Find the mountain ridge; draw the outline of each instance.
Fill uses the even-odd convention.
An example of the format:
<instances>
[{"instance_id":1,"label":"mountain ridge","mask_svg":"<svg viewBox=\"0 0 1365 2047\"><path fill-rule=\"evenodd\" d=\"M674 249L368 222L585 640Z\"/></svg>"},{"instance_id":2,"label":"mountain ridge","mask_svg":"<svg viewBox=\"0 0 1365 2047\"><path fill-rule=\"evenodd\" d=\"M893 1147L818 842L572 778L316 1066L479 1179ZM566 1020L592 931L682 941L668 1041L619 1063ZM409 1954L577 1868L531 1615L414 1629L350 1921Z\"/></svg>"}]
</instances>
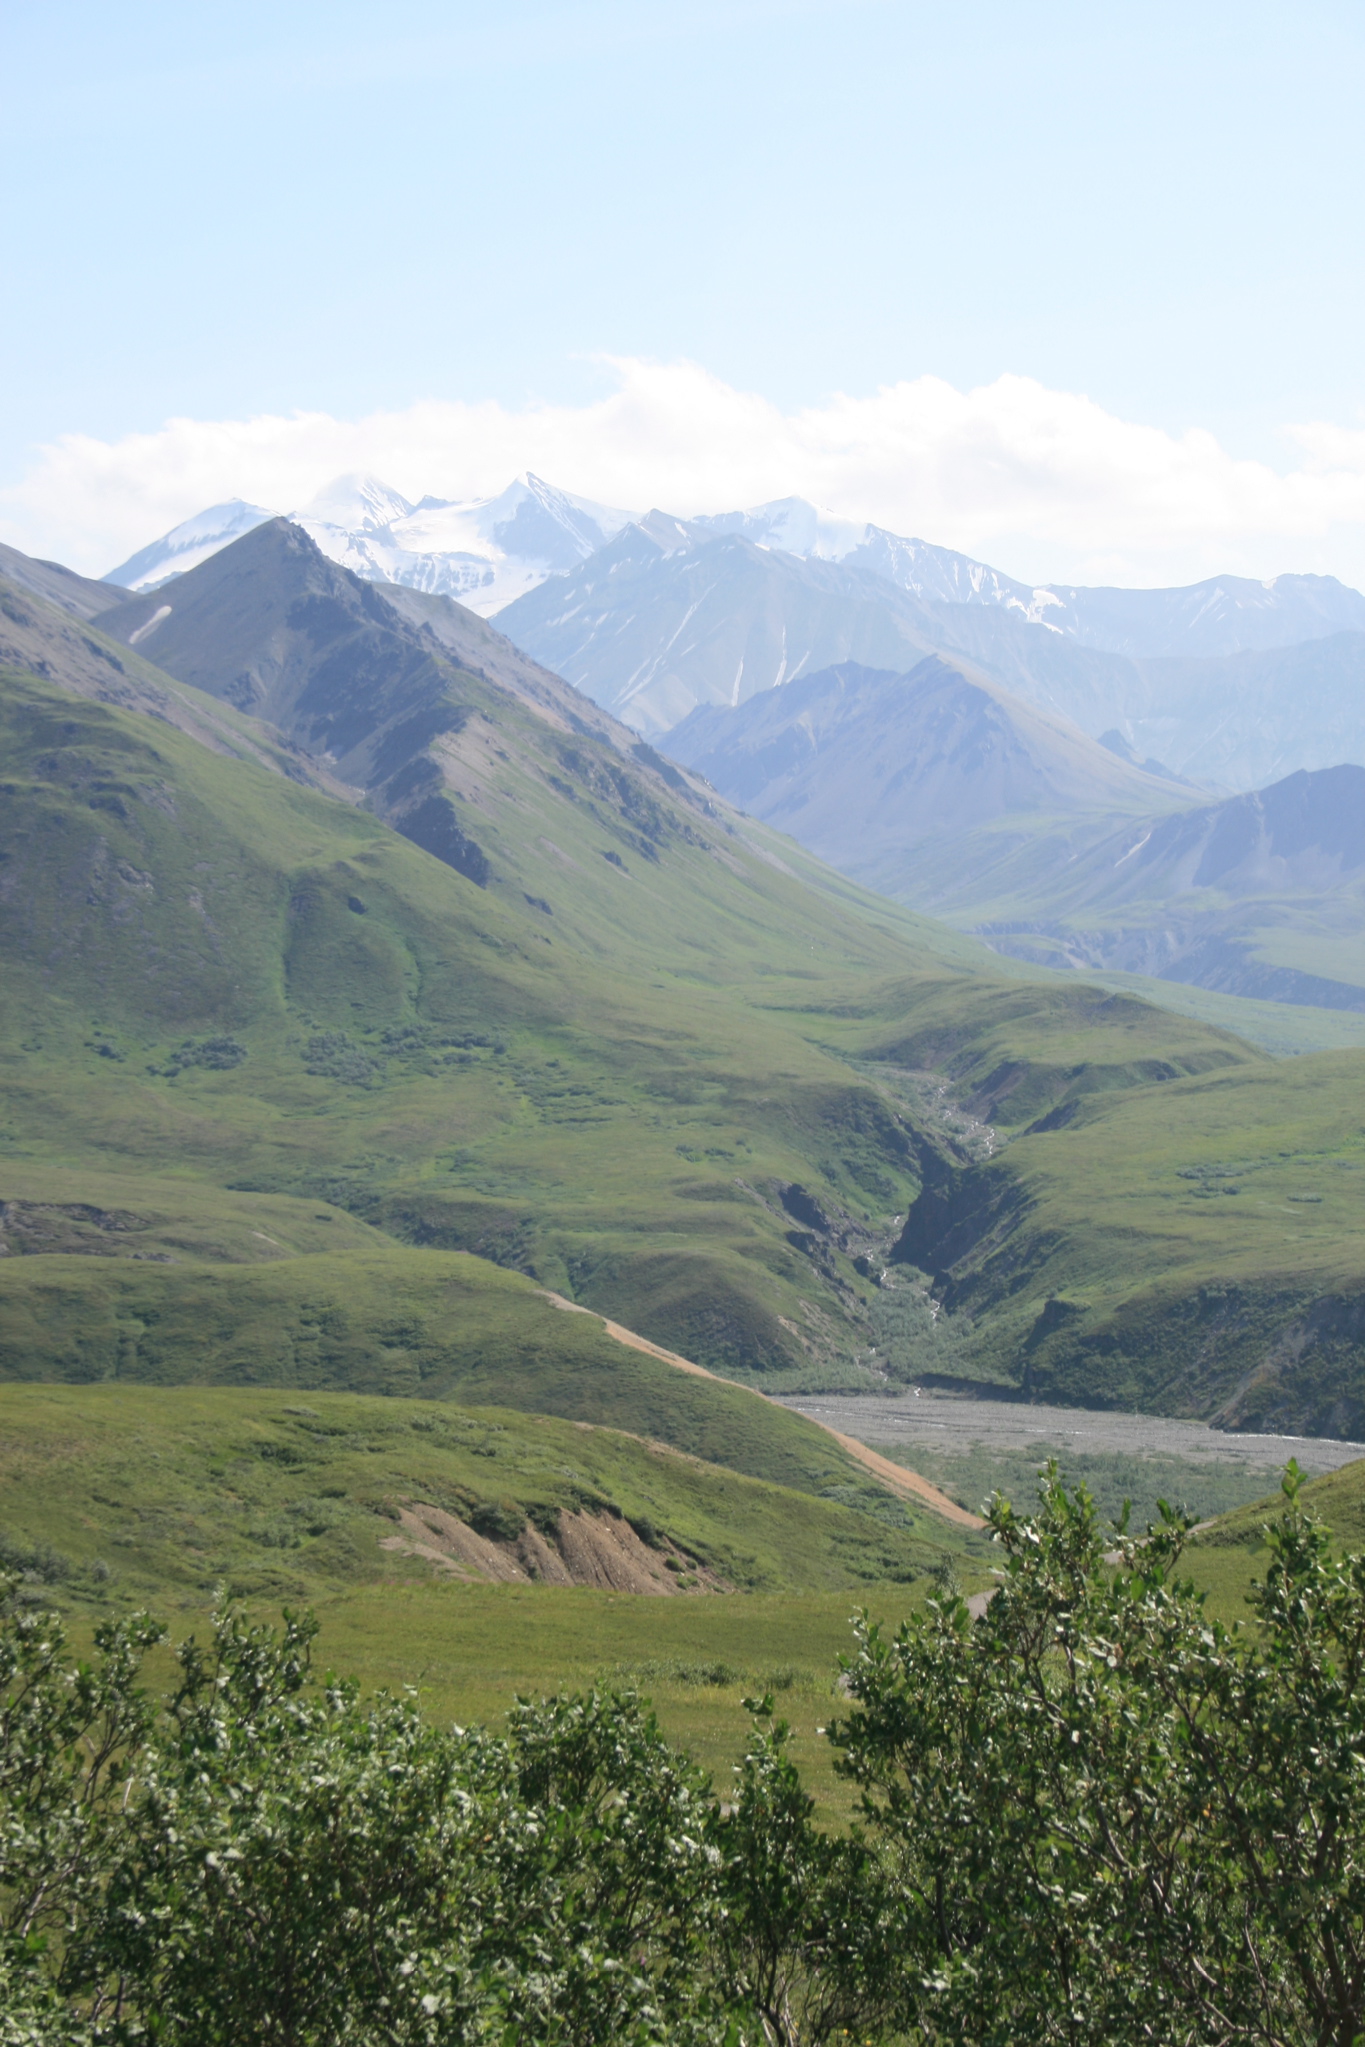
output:
<instances>
[{"instance_id":1,"label":"mountain ridge","mask_svg":"<svg viewBox=\"0 0 1365 2047\"><path fill-rule=\"evenodd\" d=\"M667 737L671 753L771 825L790 831L821 858L859 878L888 874L896 857L907 858L930 837L940 844L1016 814L1152 810L1189 801L1191 792L1112 753L1063 719L1032 709L969 664L932 653L907 672L877 670L849 661L754 697L737 709L698 708Z\"/></svg>"}]
</instances>

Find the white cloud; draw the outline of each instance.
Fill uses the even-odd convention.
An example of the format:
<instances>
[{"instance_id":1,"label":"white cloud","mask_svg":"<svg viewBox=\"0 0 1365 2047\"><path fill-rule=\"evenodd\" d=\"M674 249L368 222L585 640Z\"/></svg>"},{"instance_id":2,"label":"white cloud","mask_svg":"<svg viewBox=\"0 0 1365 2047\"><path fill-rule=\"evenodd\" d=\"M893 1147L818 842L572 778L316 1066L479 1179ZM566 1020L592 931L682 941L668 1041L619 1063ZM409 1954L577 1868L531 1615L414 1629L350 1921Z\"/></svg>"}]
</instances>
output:
<instances>
[{"instance_id":1,"label":"white cloud","mask_svg":"<svg viewBox=\"0 0 1365 2047\"><path fill-rule=\"evenodd\" d=\"M431 401L349 422L316 412L230 421L169 420L160 430L109 442L72 434L43 449L29 474L0 496L0 530L16 545L98 574L175 523L210 504L236 495L282 511L304 503L338 472L372 471L410 497L491 495L528 467L566 488L609 503L685 513L729 509L794 492L834 512L965 550L1025 578L1136 584L1186 582L1221 570L1268 577L1284 570L1331 572L1357 584L1365 579L1365 432L1320 423L1285 428L1286 468L1232 457L1204 430L1176 436L1114 417L1088 399L1012 375L965 393L929 376L786 415L761 396L736 390L692 364L615 360L611 395L580 407Z\"/></svg>"}]
</instances>

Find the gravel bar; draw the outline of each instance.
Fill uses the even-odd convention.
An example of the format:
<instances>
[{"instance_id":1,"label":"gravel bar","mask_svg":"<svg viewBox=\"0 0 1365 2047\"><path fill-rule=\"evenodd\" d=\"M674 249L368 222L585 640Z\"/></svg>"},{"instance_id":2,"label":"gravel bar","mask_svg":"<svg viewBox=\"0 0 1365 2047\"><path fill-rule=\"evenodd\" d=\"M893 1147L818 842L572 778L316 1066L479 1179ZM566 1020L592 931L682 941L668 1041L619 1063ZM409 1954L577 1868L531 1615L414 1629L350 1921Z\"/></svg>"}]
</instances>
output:
<instances>
[{"instance_id":1,"label":"gravel bar","mask_svg":"<svg viewBox=\"0 0 1365 2047\"><path fill-rule=\"evenodd\" d=\"M1365 1444L1321 1438L1222 1432L1198 1421L966 1398L923 1390L895 1396L859 1395L779 1395L782 1405L891 1454L896 1448L918 1444L949 1454L967 1454L976 1446L1000 1451L1056 1448L1099 1454L1159 1454L1207 1464L1221 1463L1278 1473L1293 1456L1305 1472L1316 1477L1365 1456Z\"/></svg>"}]
</instances>

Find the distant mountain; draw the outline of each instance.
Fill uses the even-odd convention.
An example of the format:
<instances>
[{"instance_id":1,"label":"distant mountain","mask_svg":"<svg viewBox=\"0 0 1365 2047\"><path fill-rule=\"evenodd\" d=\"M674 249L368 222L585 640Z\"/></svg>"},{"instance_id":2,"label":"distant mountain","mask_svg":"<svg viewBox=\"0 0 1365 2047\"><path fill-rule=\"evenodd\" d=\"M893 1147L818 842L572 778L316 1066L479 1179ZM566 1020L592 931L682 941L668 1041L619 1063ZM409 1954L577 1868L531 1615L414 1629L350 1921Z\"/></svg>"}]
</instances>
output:
<instances>
[{"instance_id":1,"label":"distant mountain","mask_svg":"<svg viewBox=\"0 0 1365 2047\"><path fill-rule=\"evenodd\" d=\"M1322 770L1345 761L1365 764L1365 632L1341 632L1293 647L1248 651L1209 660L1175 659L1137 663L1137 687L1126 705L1125 732L1137 747L1155 751L1193 779L1232 788L1261 786L1299 769Z\"/></svg>"},{"instance_id":2,"label":"distant mountain","mask_svg":"<svg viewBox=\"0 0 1365 2047\"><path fill-rule=\"evenodd\" d=\"M614 714L656 739L702 704L731 704L846 660L903 672L933 648L967 659L1040 710L1069 719L1093 737L1115 731L1132 752L1216 792L1365 756L1365 597L1328 577L1283 576L1268 583L1222 577L1183 589L1139 591L1027 585L967 556L869 524L832 518L798 497L687 521L656 511L641 520L561 491L529 473L491 500L412 502L372 476L339 477L295 517L327 556L369 582L459 600ZM113 580L148 590L198 564L269 516L236 500L187 522L113 572Z\"/></svg>"},{"instance_id":3,"label":"distant mountain","mask_svg":"<svg viewBox=\"0 0 1365 2047\"><path fill-rule=\"evenodd\" d=\"M714 533L735 534L797 555L843 562L880 576L928 604L998 608L1092 649L1140 658L1223 655L1250 649L1282 647L1344 631L1365 631L1365 596L1328 576L1283 575L1268 582L1225 576L1170 590L1025 584L965 555L873 525L834 519L800 498L787 498L742 512L712 516L692 522Z\"/></svg>"},{"instance_id":4,"label":"distant mountain","mask_svg":"<svg viewBox=\"0 0 1365 2047\"><path fill-rule=\"evenodd\" d=\"M742 510L672 522L698 545L708 538L740 538L763 550L844 565L880 579L929 606L1003 613L1011 623L1042 625L1049 634L1089 650L1141 659L1218 656L1283 647L1344 632L1365 632L1365 597L1331 577L1284 575L1267 582L1225 576L1170 590L1026 584L966 555L865 522L836 518L796 496ZM415 504L372 475L340 476L291 517L308 530L325 553L362 577L455 596L487 617L555 575L569 574L623 531L635 515L560 490L528 471L495 498L450 501L427 496ZM106 580L142 590L192 566L274 514L236 498L196 515L110 572ZM949 640L982 630L957 619Z\"/></svg>"},{"instance_id":5,"label":"distant mountain","mask_svg":"<svg viewBox=\"0 0 1365 2047\"><path fill-rule=\"evenodd\" d=\"M968 661L1041 712L1068 719L1092 737L1115 731L1137 759L1154 758L1170 773L1217 793L1365 756L1365 632L1320 632L1291 646L1162 658L1106 651L1038 619L1043 599L963 557L867 529L859 544L795 500L755 513L686 522L653 512L570 573L552 578L497 615L500 629L619 716L657 740L701 704L732 705L845 661L904 672L931 649ZM1365 599L1328 579L1281 578L1275 586L1219 584L1191 592L1087 593L1093 598L1150 599L1151 640L1178 638L1171 620L1186 617L1188 639L1323 626L1333 610L1348 617L1365 609ZM810 550L803 557L771 543L781 539ZM1268 603L1238 609L1249 591Z\"/></svg>"},{"instance_id":6,"label":"distant mountain","mask_svg":"<svg viewBox=\"0 0 1365 2047\"><path fill-rule=\"evenodd\" d=\"M652 737L671 731L698 705L734 706L845 660L903 671L943 642L944 635L931 609L858 568L813 556L804 560L737 534L713 533L703 521L680 521L655 510L570 574L553 578L497 615L500 630L624 720Z\"/></svg>"},{"instance_id":7,"label":"distant mountain","mask_svg":"<svg viewBox=\"0 0 1365 2047\"><path fill-rule=\"evenodd\" d=\"M668 738L668 751L762 820L784 830L844 872L908 899L925 844L938 853L944 844L1009 819L1027 832L1031 819L1102 813L1111 826L1117 814L1142 814L1190 801L1190 792L1121 758L1062 719L1033 709L968 665L931 654L906 674L844 663L751 699L736 710L698 707Z\"/></svg>"},{"instance_id":8,"label":"distant mountain","mask_svg":"<svg viewBox=\"0 0 1365 2047\"><path fill-rule=\"evenodd\" d=\"M1137 972L1264 1000L1365 1012L1365 767L1346 764L1312 772L1299 771L1266 788L1170 816L1116 824L1086 845L1071 844L1063 861L1044 842L1011 848L968 838L936 871L929 889L904 891L906 901L924 902L932 892L940 909L1005 953L1050 964Z\"/></svg>"},{"instance_id":9,"label":"distant mountain","mask_svg":"<svg viewBox=\"0 0 1365 2047\"><path fill-rule=\"evenodd\" d=\"M375 477L360 475L338 477L291 518L308 532L325 555L367 580L457 597L485 616L551 575L573 567L621 529L631 516L558 490L528 472L495 498L453 502L427 497L415 505ZM200 562L275 515L236 499L185 522L111 572L106 580L134 589L150 589Z\"/></svg>"},{"instance_id":10,"label":"distant mountain","mask_svg":"<svg viewBox=\"0 0 1365 2047\"><path fill-rule=\"evenodd\" d=\"M1365 767L1348 764L1295 773L1260 791L1202 805L1155 760L1134 762L1117 732L1100 745L1057 716L1035 710L967 664L933 655L903 676L845 664L757 697L736 709L698 708L668 737L667 750L730 798L860 882L949 921L1006 954L1045 966L1137 973L1263 1000L1365 1011Z\"/></svg>"},{"instance_id":11,"label":"distant mountain","mask_svg":"<svg viewBox=\"0 0 1365 2047\"><path fill-rule=\"evenodd\" d=\"M180 524L159 539L147 545L106 575L104 582L133 590L152 589L173 576L189 571L275 514L237 498L209 508Z\"/></svg>"}]
</instances>

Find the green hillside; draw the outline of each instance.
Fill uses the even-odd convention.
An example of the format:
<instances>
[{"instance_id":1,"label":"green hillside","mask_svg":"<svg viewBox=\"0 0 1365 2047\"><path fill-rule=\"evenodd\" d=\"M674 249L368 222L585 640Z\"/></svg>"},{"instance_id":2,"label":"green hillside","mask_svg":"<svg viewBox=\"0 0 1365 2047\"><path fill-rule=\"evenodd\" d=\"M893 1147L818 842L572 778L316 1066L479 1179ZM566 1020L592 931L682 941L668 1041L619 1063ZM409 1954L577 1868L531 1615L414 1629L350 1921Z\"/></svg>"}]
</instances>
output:
<instances>
[{"instance_id":1,"label":"green hillside","mask_svg":"<svg viewBox=\"0 0 1365 2047\"><path fill-rule=\"evenodd\" d=\"M1277 1520L1285 1505L1282 1493L1273 1494L1215 1518L1192 1535L1181 1567L1204 1596L1208 1612L1226 1621L1249 1619L1249 1595L1254 1582L1264 1580L1271 1557L1263 1536L1266 1527ZM1335 1550L1358 1554L1365 1550L1365 1458L1302 1485L1299 1503L1314 1512L1331 1533Z\"/></svg>"},{"instance_id":2,"label":"green hillside","mask_svg":"<svg viewBox=\"0 0 1365 2047\"><path fill-rule=\"evenodd\" d=\"M225 1386L306 1393L344 1389L362 1394L500 1404L595 1425L622 1427L736 1471L815 1494L835 1488L879 1510L882 1495L826 1433L744 1387L690 1375L612 1339L591 1314L565 1314L528 1280L465 1254L408 1250L368 1231L360 1248L262 1258L237 1266L184 1259L176 1270L128 1256L46 1251L7 1261L0 1290L0 1374L7 1380L155 1386ZM277 1231L290 1231L297 1218L279 1200L261 1212ZM109 1211L136 1242L127 1211ZM342 1236L362 1234L337 1217ZM151 1241L185 1241L164 1230Z\"/></svg>"},{"instance_id":3,"label":"green hillside","mask_svg":"<svg viewBox=\"0 0 1365 2047\"><path fill-rule=\"evenodd\" d=\"M818 1499L667 1450L629 1433L491 1406L345 1395L214 1388L28 1386L0 1388L4 1476L0 1515L6 1559L61 1605L89 1613L138 1605L198 1609L221 1597L295 1603L380 1585L595 1584L646 1595L827 1591L925 1576L948 1555L986 1557L982 1540L955 1531L884 1498L877 1522L836 1499ZM608 1539L575 1548L574 1532Z\"/></svg>"},{"instance_id":4,"label":"green hillside","mask_svg":"<svg viewBox=\"0 0 1365 2047\"><path fill-rule=\"evenodd\" d=\"M1124 1094L1099 1092L1064 1105L987 1162L953 1174L912 1208L898 1251L903 1260L935 1274L946 1302L975 1329L946 1361L950 1371L1005 1383L1040 1399L1210 1417L1236 1427L1360 1438L1365 1429L1365 1309L1361 1251L1365 1220L1365 1057L1347 1051L1226 1070ZM931 1370L932 1343L920 1353Z\"/></svg>"},{"instance_id":5,"label":"green hillside","mask_svg":"<svg viewBox=\"0 0 1365 2047\"><path fill-rule=\"evenodd\" d=\"M6 1096L0 1143L8 1201L126 1209L130 1175L158 1214L185 1183L186 1241L158 1257L268 1258L276 1229L247 1219L242 1196L326 1205L415 1243L489 1255L720 1369L846 1376L875 1290L853 1265L912 1198L943 1133L850 1061L911 999L977 1045L1006 1029L1019 1067L1048 1099L1075 1086L1053 1042L1075 998L952 973L960 943L842 887L823 898L742 838L677 831L649 858L616 856L597 809L543 787L533 815L558 836L483 832L498 861L495 881L480 889L363 812L239 760L222 759L174 730L11 674L0 709L6 769L0 931L7 967L0 1005ZM1122 1028L1089 1027L1089 1072L1119 1084L1145 1076L1158 1045L1166 1074L1255 1057L1234 1041L1133 1004ZM524 826L532 800L513 785L505 798L511 823ZM949 955L929 981L905 985L907 968L936 966L940 942ZM800 1216L783 1204L793 1183L809 1193ZM536 722L512 703L507 725ZM117 1231L103 1248L136 1251Z\"/></svg>"},{"instance_id":6,"label":"green hillside","mask_svg":"<svg viewBox=\"0 0 1365 2047\"><path fill-rule=\"evenodd\" d=\"M644 1365L545 1306L529 1366L518 1348L534 1291L479 1294L461 1252L534 1281L723 1373L779 1388L875 1387L888 1364L1081 1399L1355 1431L1362 1350L1353 1323L1361 1269L1348 1183L1280 1187L1267 1160L1316 1158L1359 1096L1357 1057L1277 1063L1230 1034L1125 996L999 964L965 940L863 891L717 802L609 725L570 730L571 694L510 666L507 686L402 641L423 689L462 713L410 758L440 761L446 803L487 872L465 874L372 814L289 775L288 736L268 762L227 753L170 724L11 669L0 684L0 1070L0 1358L9 1377L231 1380L433 1392L611 1420L818 1491L832 1451L821 1446L804 1476L730 1430L611 1406ZM934 1275L949 1310L911 1340L885 1338L899 1260ZM372 662L390 627L341 608L347 661ZM607 1360L586 1406L556 1362L586 1343ZM1213 1193L1253 1153L1261 1179L1235 1203ZM303 645L300 689L320 686L317 635ZM702 1398L665 1368L668 1405ZM234 710L252 746L269 732Z\"/></svg>"},{"instance_id":7,"label":"green hillside","mask_svg":"<svg viewBox=\"0 0 1365 2047\"><path fill-rule=\"evenodd\" d=\"M1313 1511L1329 1530L1340 1548L1355 1553L1365 1552L1365 1458L1305 1484L1299 1495L1300 1503ZM1265 1525L1274 1518L1284 1503L1276 1493L1218 1518L1194 1538L1195 1551L1240 1551L1250 1556L1263 1549L1262 1534Z\"/></svg>"},{"instance_id":8,"label":"green hillside","mask_svg":"<svg viewBox=\"0 0 1365 2047\"><path fill-rule=\"evenodd\" d=\"M629 1434L493 1406L268 1389L0 1386L0 1567L21 1572L20 1601L60 1610L82 1645L97 1622L146 1605L181 1635L206 1632L210 1608L224 1597L245 1600L258 1619L287 1605L314 1607L323 1622L321 1661L359 1677L367 1690L412 1687L433 1719L497 1722L518 1696L607 1681L636 1683L654 1698L667 1729L711 1769L726 1773L744 1745L743 1696L775 1686L798 1727L797 1752L822 1796L847 1809L816 1726L828 1717L852 1610L866 1602L895 1620L950 1571L969 1589L987 1582L987 1544L872 1491L877 1512L744 1477ZM754 1396L718 1391L759 1410Z\"/></svg>"}]
</instances>

